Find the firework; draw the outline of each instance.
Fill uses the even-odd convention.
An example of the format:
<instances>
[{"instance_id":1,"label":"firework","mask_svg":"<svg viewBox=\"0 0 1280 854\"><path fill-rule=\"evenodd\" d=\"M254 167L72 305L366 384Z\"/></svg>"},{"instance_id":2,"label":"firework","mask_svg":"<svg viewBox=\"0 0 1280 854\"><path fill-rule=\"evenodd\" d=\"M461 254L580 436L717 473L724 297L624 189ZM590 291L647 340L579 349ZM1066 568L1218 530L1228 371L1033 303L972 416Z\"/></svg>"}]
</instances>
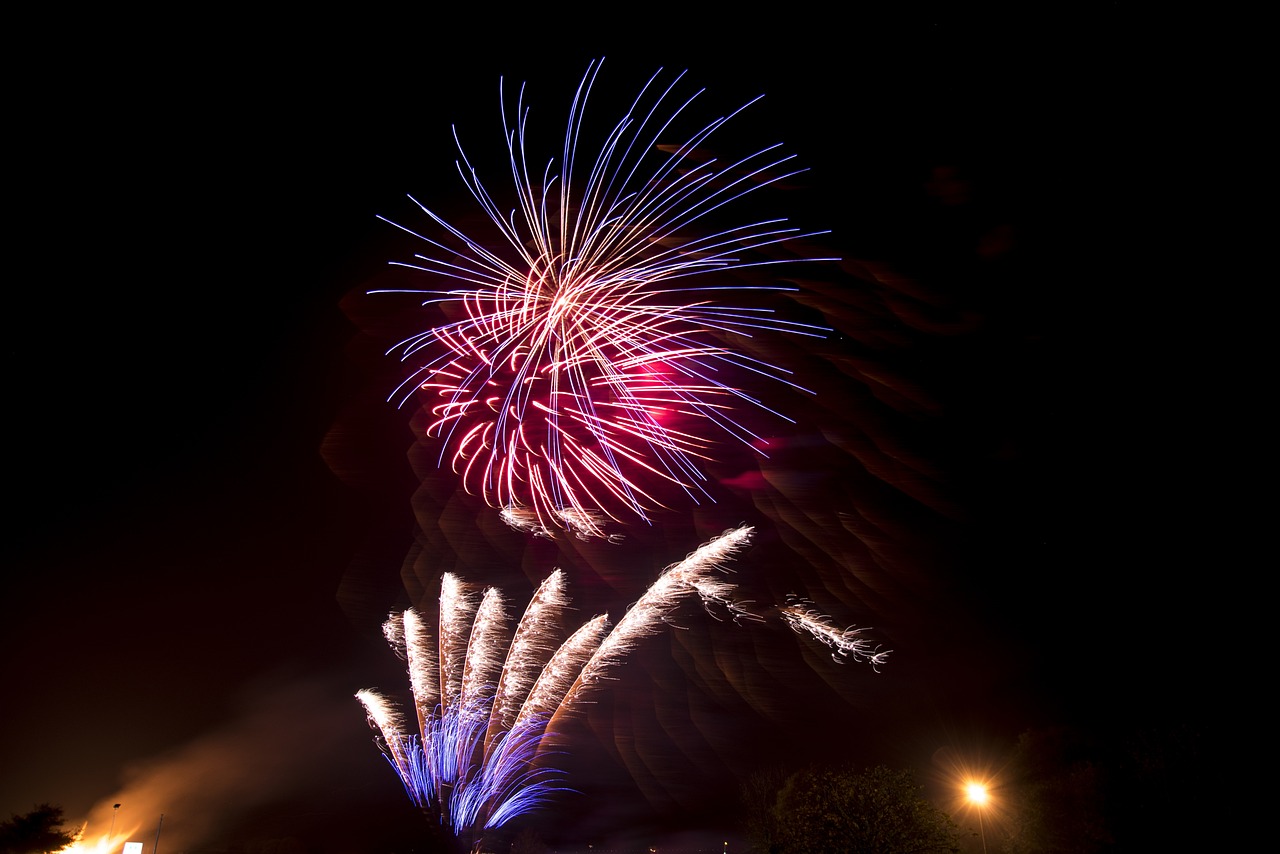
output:
<instances>
[{"instance_id":1,"label":"firework","mask_svg":"<svg viewBox=\"0 0 1280 854\"><path fill-rule=\"evenodd\" d=\"M882 651L879 646L873 647L868 639L863 636L864 630L856 627L838 628L830 617L816 610L811 604L795 598L791 603L779 610L779 615L797 633L808 635L824 644L832 650L832 658L838 662L848 659L867 662L875 669L886 662L890 651Z\"/></svg>"},{"instance_id":2,"label":"firework","mask_svg":"<svg viewBox=\"0 0 1280 854\"><path fill-rule=\"evenodd\" d=\"M667 568L636 603L629 609L584 665L553 718L571 712L583 695L596 687L607 670L620 664L638 641L657 632L671 617L682 600L691 593L696 593L706 606L715 603L726 605L736 615L745 615L745 611L735 601L732 594L733 586L716 575L716 571L733 555L749 542L754 529L740 526L706 543L682 561Z\"/></svg>"},{"instance_id":3,"label":"firework","mask_svg":"<svg viewBox=\"0 0 1280 854\"><path fill-rule=\"evenodd\" d=\"M394 263L443 282L430 288L372 291L420 294L450 319L393 347L414 369L394 395L402 405L421 392L431 416L425 433L441 441L440 463L449 462L466 489L502 511L507 524L545 537L563 529L583 538L605 536L606 521L640 517L663 505L658 492L677 488L696 502L710 496L702 470L720 436L759 448L762 443L739 414L746 409L772 411L740 385L760 377L793 385L785 371L733 349L733 338L762 331L821 336L819 328L775 318L767 307L721 303L722 297L748 289L741 281L728 283L714 274L771 264L832 259L770 257L761 250L814 236L779 219L722 221L742 197L801 172L775 144L726 163L703 157L707 140L755 100L705 124L683 125L700 93L679 94L682 73L668 81L661 70L652 76L594 154L580 159L587 100L601 65L592 62L570 106L562 155L542 169L530 162L525 139L530 114L522 88L512 117L499 87L515 204L508 212L498 204L459 144L459 175L497 233L490 242L470 237L416 200L412 201L448 235L435 240L393 222L428 247L411 261ZM763 283L756 290L794 290Z\"/></svg>"},{"instance_id":4,"label":"firework","mask_svg":"<svg viewBox=\"0 0 1280 854\"><path fill-rule=\"evenodd\" d=\"M447 573L441 580L438 656L432 653L421 614L412 609L391 617L384 626L385 637L406 660L418 721L418 733L407 732L404 719L387 698L367 688L356 693L372 726L381 734L380 745L415 805L432 812L457 835L473 838L541 805L562 788L560 772L544 763L547 735L599 685L604 671L621 664L639 640L657 633L684 598L699 596L707 607L722 605L737 616L731 585L716 576L726 561L749 542L753 530L745 527L726 532L667 569L610 632L606 616L596 616L557 646L560 622L568 603L561 571L555 571L539 587L511 634L501 594L491 587L480 598L459 579Z\"/></svg>"}]
</instances>

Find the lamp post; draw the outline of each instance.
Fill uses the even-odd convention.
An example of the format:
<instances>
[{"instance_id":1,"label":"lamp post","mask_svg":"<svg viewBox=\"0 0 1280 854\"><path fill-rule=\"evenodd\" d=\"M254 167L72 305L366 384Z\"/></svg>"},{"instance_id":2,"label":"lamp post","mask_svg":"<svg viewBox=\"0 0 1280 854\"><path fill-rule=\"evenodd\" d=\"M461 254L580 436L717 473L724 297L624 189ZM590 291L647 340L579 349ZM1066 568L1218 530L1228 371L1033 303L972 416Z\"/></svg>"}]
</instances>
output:
<instances>
[{"instance_id":1,"label":"lamp post","mask_svg":"<svg viewBox=\"0 0 1280 854\"><path fill-rule=\"evenodd\" d=\"M987 854L987 847L985 841L985 832L983 826L983 811L989 800L989 795L985 785L977 782L971 782L966 785L965 790L968 801L976 807L978 812L980 833L984 854Z\"/></svg>"}]
</instances>

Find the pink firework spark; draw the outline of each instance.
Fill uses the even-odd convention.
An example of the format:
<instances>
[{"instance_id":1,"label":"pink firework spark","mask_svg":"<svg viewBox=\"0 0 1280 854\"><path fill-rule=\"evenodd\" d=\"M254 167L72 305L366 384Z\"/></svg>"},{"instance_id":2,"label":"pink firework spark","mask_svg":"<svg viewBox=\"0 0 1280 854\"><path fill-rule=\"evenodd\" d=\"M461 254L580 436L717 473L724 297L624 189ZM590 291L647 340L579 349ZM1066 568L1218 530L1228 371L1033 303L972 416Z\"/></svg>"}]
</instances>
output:
<instances>
[{"instance_id":1,"label":"pink firework spark","mask_svg":"<svg viewBox=\"0 0 1280 854\"><path fill-rule=\"evenodd\" d=\"M741 385L762 377L792 385L785 371L733 349L733 338L761 331L821 336L820 328L775 318L768 309L718 302L748 286L716 278L727 270L830 258L772 257L760 250L824 233L802 231L779 219L741 221L728 227L710 225L741 197L799 173L777 144L725 164L702 156L705 141L747 106L681 133L678 121L700 94L676 95L683 73L665 82L661 69L649 80L584 169L578 161L587 98L601 66L592 62L570 107L562 157L533 169L526 151L527 108L522 87L513 123L500 96L516 204L505 214L459 146L458 173L498 233L489 243L468 236L416 201L418 208L450 235L439 242L392 222L430 247L412 261L395 263L446 282L442 287L391 291L424 295L423 306L443 304L451 319L393 347L415 368L393 396L403 404L420 393L431 415L427 435L442 440L441 463L448 459L469 492L479 495L514 527L544 536L566 529L580 537L605 536L604 526L665 506L657 493L674 485L696 502L710 497L701 468L711 457L716 438L728 437L758 449L762 443L738 416L743 409L769 409ZM793 288L764 284L758 290L785 291Z\"/></svg>"}]
</instances>

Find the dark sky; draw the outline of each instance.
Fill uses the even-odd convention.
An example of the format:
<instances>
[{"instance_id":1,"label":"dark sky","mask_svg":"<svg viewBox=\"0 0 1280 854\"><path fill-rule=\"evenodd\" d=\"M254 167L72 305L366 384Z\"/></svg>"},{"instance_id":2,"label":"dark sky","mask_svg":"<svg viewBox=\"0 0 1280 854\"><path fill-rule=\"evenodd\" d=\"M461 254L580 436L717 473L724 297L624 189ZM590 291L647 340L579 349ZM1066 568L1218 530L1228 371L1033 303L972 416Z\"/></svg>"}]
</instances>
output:
<instances>
[{"instance_id":1,"label":"dark sky","mask_svg":"<svg viewBox=\"0 0 1280 854\"><path fill-rule=\"evenodd\" d=\"M735 565L744 588L765 599L799 591L895 651L883 671L843 664L779 626L718 625L696 610L636 654L579 728L569 784L580 791L532 826L574 841L663 827L729 830L736 777L771 762L837 757L918 768L943 748L994 762L1023 728L1063 724L1102 734L1169 715L1179 666L1160 650L1186 592L1162 577L1158 514L1171 501L1144 445L1143 331L1131 324L1152 286L1130 274L1132 171L1119 34L1011 21L926 20L892 27L821 20L644 24L588 40L544 22L494 33L391 18L347 25L276 21L177 29L168 39L41 38L50 65L75 72L25 87L12 128L23 153L9 302L7 446L9 495L0 636L5 687L0 815L50 800L102 831L114 801L142 839L163 812L171 846L296 836L323 850L403 839L416 820L351 695L360 687L405 688L378 624L452 569L479 584L498 583L520 604L552 566L563 566L582 612L620 615L664 566L730 524L756 524L758 541ZM732 132L765 144L781 140L812 170L773 198L801 223L833 230L822 246L846 262L802 273L813 294L790 307L838 329L824 344L776 343L815 396L778 395L797 424L774 427L781 452L766 465L728 455L713 467L717 503L628 530L625 545L534 542L506 529L438 472L421 486L410 464L410 413L382 403L399 369L380 355L416 322L363 292L415 246L375 215L423 227L404 194L465 215L449 124L482 152L499 141L498 76L529 81L535 121L554 135L589 59L604 55L596 109L616 115L650 71L685 69L721 110L767 94Z\"/></svg>"}]
</instances>

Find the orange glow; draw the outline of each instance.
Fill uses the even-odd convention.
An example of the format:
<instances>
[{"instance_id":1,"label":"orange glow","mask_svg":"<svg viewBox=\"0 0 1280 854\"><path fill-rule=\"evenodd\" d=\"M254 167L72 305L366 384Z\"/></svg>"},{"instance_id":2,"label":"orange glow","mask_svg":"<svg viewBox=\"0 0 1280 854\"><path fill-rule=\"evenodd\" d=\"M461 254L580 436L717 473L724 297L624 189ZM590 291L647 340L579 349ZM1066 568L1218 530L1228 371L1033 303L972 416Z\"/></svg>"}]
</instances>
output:
<instances>
[{"instance_id":1,"label":"orange glow","mask_svg":"<svg viewBox=\"0 0 1280 854\"><path fill-rule=\"evenodd\" d=\"M985 785L978 782L968 782L965 787L966 796L969 802L979 807L986 806L989 800L989 795Z\"/></svg>"},{"instance_id":2,"label":"orange glow","mask_svg":"<svg viewBox=\"0 0 1280 854\"><path fill-rule=\"evenodd\" d=\"M1011 826L1009 781L1005 773L1005 762L999 757L1005 751L988 745L968 744L962 748L944 747L935 752L933 759L939 802L961 827L981 836L989 843L1002 837Z\"/></svg>"},{"instance_id":3,"label":"orange glow","mask_svg":"<svg viewBox=\"0 0 1280 854\"><path fill-rule=\"evenodd\" d=\"M125 826L117 825L112 833L88 834L87 822L79 829L74 842L59 851L58 854L118 854L123 850L125 842L138 836L142 829L135 825Z\"/></svg>"}]
</instances>

